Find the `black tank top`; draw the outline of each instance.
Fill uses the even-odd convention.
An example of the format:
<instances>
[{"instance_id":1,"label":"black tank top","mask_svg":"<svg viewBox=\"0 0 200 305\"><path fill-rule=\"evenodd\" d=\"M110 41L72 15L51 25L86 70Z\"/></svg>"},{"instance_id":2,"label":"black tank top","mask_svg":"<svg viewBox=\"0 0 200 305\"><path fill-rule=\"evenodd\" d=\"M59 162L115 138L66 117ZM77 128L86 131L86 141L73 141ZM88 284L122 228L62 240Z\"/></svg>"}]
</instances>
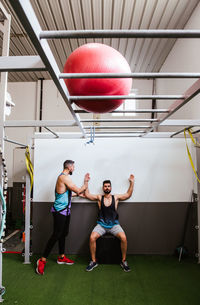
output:
<instances>
[{"instance_id":1,"label":"black tank top","mask_svg":"<svg viewBox=\"0 0 200 305\"><path fill-rule=\"evenodd\" d=\"M97 223L98 223L104 227L107 228L112 228L114 224L119 224L118 218L118 214L115 208L115 199L113 194L112 197L112 201L110 206L105 206L104 203L104 196L102 196L101 201L101 207L99 211L98 219Z\"/></svg>"}]
</instances>

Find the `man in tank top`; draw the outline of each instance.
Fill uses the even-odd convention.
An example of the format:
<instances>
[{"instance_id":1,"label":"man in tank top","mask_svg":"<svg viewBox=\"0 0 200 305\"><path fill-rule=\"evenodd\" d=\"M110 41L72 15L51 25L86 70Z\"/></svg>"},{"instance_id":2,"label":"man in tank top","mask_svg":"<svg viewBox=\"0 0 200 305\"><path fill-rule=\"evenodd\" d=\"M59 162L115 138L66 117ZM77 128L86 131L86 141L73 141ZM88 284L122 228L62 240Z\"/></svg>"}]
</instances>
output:
<instances>
[{"instance_id":1,"label":"man in tank top","mask_svg":"<svg viewBox=\"0 0 200 305\"><path fill-rule=\"evenodd\" d=\"M127 244L127 239L124 231L120 225L118 220L118 216L117 209L119 201L123 201L131 197L133 192L134 184L134 175L131 174L129 178L130 185L126 193L122 194L111 195L111 181L106 179L103 183L103 189L104 195L97 194L99 195L90 194L89 189L87 188L84 195L87 199L98 202L99 212L97 223L90 236L90 245L91 261L85 271L91 271L98 265L96 261L96 240L107 232L112 234L119 238L121 242L122 261L120 265L125 272L131 271L126 260Z\"/></svg>"},{"instance_id":2,"label":"man in tank top","mask_svg":"<svg viewBox=\"0 0 200 305\"><path fill-rule=\"evenodd\" d=\"M50 238L47 243L41 258L37 261L37 265L36 272L41 275L44 275L44 270L46 263L47 258L56 242L58 241L59 251L59 255L57 261L58 264L64 264L71 265L75 262L66 257L64 253L65 249L65 239L68 233L69 229L71 210L71 202L72 192L79 195L85 191L88 186L89 176L88 172L85 176L84 181L83 187L79 188L74 184L70 178L74 170L74 161L70 160L66 160L63 165L63 170L57 179L55 190L55 200L51 210L53 217L53 232Z\"/></svg>"}]
</instances>

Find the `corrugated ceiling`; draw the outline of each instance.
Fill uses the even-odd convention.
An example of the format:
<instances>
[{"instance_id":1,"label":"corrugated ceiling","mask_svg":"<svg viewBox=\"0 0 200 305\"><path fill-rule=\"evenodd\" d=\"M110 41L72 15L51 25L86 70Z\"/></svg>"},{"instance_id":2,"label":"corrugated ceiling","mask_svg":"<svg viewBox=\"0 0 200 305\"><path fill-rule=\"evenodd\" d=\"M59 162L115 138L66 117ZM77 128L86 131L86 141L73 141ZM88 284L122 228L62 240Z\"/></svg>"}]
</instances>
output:
<instances>
[{"instance_id":1,"label":"corrugated ceiling","mask_svg":"<svg viewBox=\"0 0 200 305\"><path fill-rule=\"evenodd\" d=\"M96 29L183 29L199 1L200 0L30 0L43 30L73 30ZM158 72L164 62L175 42L175 39L76 39L62 39L48 41L61 72L67 58L74 49L83 44L94 41L107 44L117 49L125 56L131 67L132 72ZM7 11L11 13L12 17L11 39L10 46L10 55L33 55L37 54L30 40L11 7L8 0L1 0L2 3ZM47 72L13 72L9 74L9 81L35 81L40 78L49 79L50 77ZM2 43L2 37L0 37L0 48Z\"/></svg>"}]
</instances>

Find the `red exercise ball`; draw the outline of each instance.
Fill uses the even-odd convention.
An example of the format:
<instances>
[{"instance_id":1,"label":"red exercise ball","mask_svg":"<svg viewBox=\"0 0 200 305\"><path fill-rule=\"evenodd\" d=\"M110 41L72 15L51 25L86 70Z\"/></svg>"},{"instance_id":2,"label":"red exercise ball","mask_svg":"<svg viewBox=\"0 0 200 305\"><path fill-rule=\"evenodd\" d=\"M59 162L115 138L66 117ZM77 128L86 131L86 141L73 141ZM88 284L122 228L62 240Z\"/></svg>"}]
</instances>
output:
<instances>
[{"instance_id":1,"label":"red exercise ball","mask_svg":"<svg viewBox=\"0 0 200 305\"><path fill-rule=\"evenodd\" d=\"M100 43L88 43L76 49L68 58L64 67L64 73L130 73L131 71L129 65L126 60L118 51L111 47ZM69 91L70 95L79 96L106 95L128 95L130 91L132 83L132 79L128 78L108 78L102 79L65 79L65 82ZM124 100L79 100L74 102L81 108L89 112L98 113L106 113L114 110L122 104Z\"/></svg>"}]
</instances>

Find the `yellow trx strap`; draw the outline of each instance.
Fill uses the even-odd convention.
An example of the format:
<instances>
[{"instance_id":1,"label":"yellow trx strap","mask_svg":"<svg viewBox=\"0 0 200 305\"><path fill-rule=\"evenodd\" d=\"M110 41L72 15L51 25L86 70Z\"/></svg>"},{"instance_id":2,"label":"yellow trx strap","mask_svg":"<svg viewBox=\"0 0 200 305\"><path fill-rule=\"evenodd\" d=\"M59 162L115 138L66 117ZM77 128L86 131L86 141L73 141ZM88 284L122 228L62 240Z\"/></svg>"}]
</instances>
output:
<instances>
[{"instance_id":1,"label":"yellow trx strap","mask_svg":"<svg viewBox=\"0 0 200 305\"><path fill-rule=\"evenodd\" d=\"M186 131L188 131L188 133L194 145L200 146L199 144L194 138L192 134L190 129L186 130L188 129L184 129L184 134L186 145L188 155L191 165L196 177L198 182L200 183L200 180L195 169L195 167L191 156L187 142L186 135Z\"/></svg>"},{"instance_id":2,"label":"yellow trx strap","mask_svg":"<svg viewBox=\"0 0 200 305\"><path fill-rule=\"evenodd\" d=\"M25 153L26 159L26 164L27 170L30 176L31 184L31 188L30 188L32 191L33 181L33 167L30 157L30 153L29 148L27 145Z\"/></svg>"}]
</instances>

